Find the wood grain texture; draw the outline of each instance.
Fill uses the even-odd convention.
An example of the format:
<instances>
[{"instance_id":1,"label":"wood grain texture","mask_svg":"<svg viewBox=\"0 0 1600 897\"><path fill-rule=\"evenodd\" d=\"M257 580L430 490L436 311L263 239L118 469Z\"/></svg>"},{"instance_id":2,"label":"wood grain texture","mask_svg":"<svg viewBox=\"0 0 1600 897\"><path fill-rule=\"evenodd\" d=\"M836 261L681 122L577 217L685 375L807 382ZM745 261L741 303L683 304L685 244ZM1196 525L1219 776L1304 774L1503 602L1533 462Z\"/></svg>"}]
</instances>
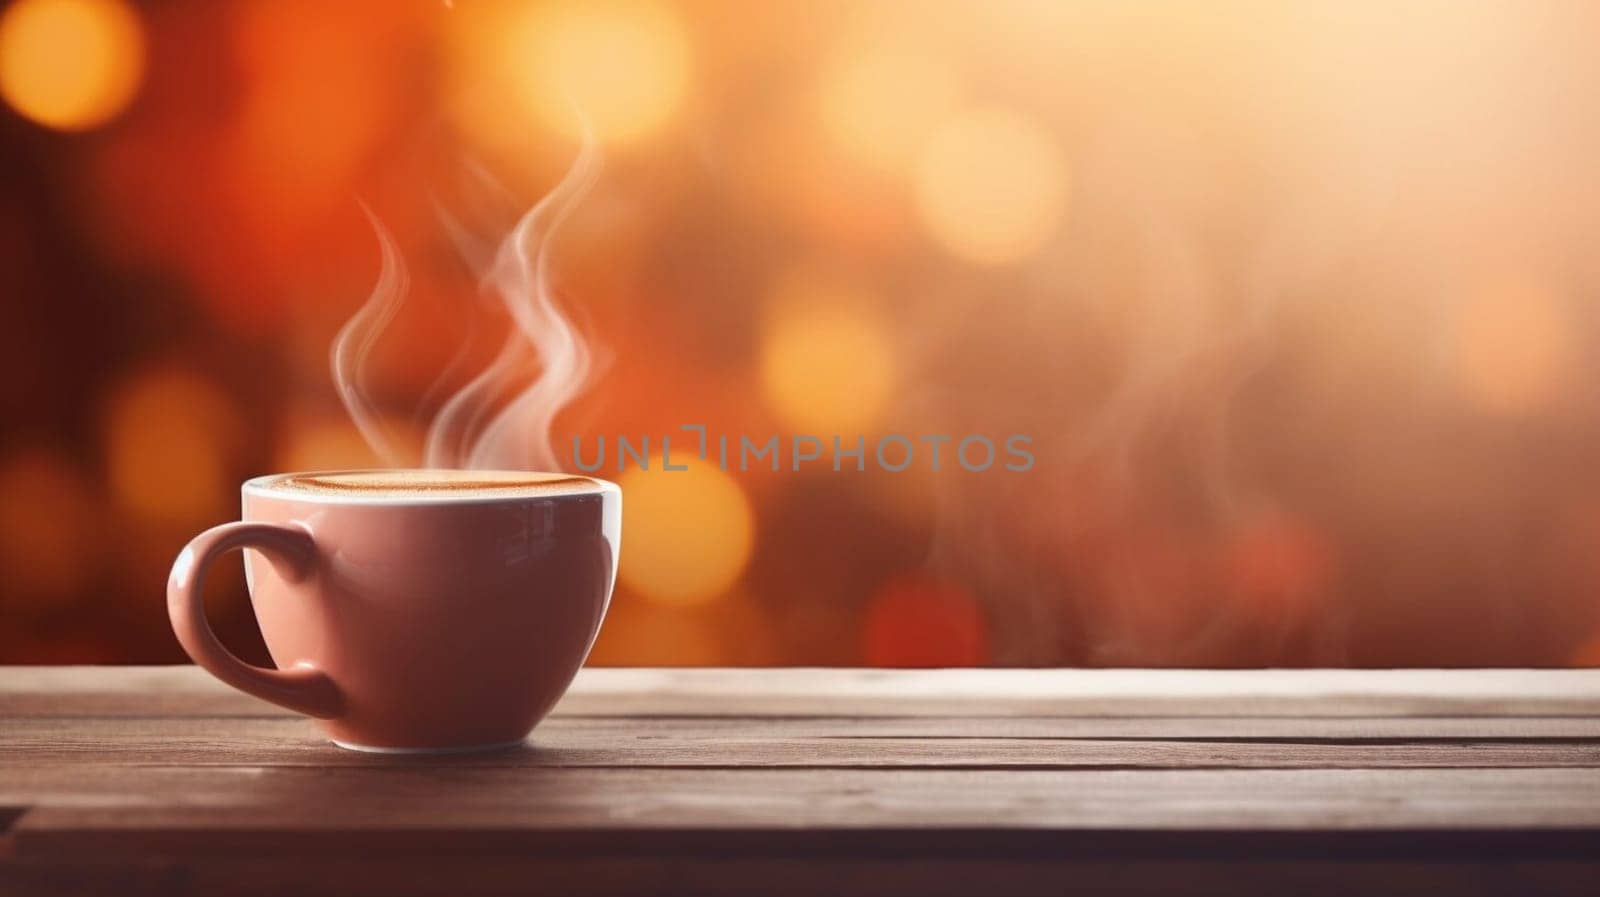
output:
<instances>
[{"instance_id":1,"label":"wood grain texture","mask_svg":"<svg viewBox=\"0 0 1600 897\"><path fill-rule=\"evenodd\" d=\"M193 859L180 865L157 859L137 863L84 861L69 867L17 863L0 869L0 894L142 897L213 897L217 895L332 897L612 897L629 894L695 897L748 897L755 894L779 897L877 897L900 894L930 897L1104 895L1294 895L1298 897L1349 897L1362 894L1491 895L1593 897L1595 868L1586 862L1554 859L1405 860L1386 857L1246 857L1221 852L1211 857L1045 856L875 856L840 853L820 862L811 856L751 854L619 855L571 853L521 855L514 863L460 855L401 855L382 858L296 857L294 861L243 856Z\"/></svg>"},{"instance_id":2,"label":"wood grain texture","mask_svg":"<svg viewBox=\"0 0 1600 897\"><path fill-rule=\"evenodd\" d=\"M32 766L9 779L0 801L34 807L11 827L19 853L40 849L53 832L60 847L82 844L94 833L114 833L94 848L100 851L161 841L169 849L213 850L244 835L257 847L268 833L276 844L341 849L327 834L383 839L397 832L423 832L434 846L486 832L552 845L547 837L588 833L601 840L625 836L637 848L653 833L665 833L667 842L688 831L739 832L774 847L809 829L835 838L847 831L854 846L870 850L878 833L992 830L1274 830L1387 831L1393 829L1587 829L1600 827L1600 777L1589 769L1155 770L1101 771L928 770L522 769L420 765L403 769L340 769L289 767L146 768L137 770L75 766Z\"/></svg>"},{"instance_id":3,"label":"wood grain texture","mask_svg":"<svg viewBox=\"0 0 1600 897\"><path fill-rule=\"evenodd\" d=\"M713 726L698 718L654 718L647 722L595 718L560 718L546 721L522 749L462 757L449 761L452 767L541 768L617 767L788 768L910 767L999 768L1183 768L1600 767L1600 738L1363 738L1243 737L1239 733L1201 738L1007 736L990 731L992 720L947 720L939 733L910 736L878 733L869 720L796 721L728 720ZM50 764L211 766L234 765L394 768L396 759L342 750L330 744L309 722L297 719L249 718L244 719L138 718L25 718L12 720L0 737L0 757Z\"/></svg>"},{"instance_id":4,"label":"wood grain texture","mask_svg":"<svg viewBox=\"0 0 1600 897\"><path fill-rule=\"evenodd\" d=\"M194 893L462 894L1005 893L1321 894L1408 890L1476 894L1591 893L1600 876L1600 671L1132 671L588 670L523 750L430 760L349 753L330 746L307 722L227 689L191 667L0 669L0 894Z\"/></svg>"},{"instance_id":5,"label":"wood grain texture","mask_svg":"<svg viewBox=\"0 0 1600 897\"><path fill-rule=\"evenodd\" d=\"M570 716L925 716L1194 716L1235 717L1594 716L1600 712L1600 669L1582 670L947 670L901 671L838 669L601 669L583 669L555 714ZM284 716L288 712L233 691L192 666L168 667L0 667L0 715L121 715Z\"/></svg>"}]
</instances>

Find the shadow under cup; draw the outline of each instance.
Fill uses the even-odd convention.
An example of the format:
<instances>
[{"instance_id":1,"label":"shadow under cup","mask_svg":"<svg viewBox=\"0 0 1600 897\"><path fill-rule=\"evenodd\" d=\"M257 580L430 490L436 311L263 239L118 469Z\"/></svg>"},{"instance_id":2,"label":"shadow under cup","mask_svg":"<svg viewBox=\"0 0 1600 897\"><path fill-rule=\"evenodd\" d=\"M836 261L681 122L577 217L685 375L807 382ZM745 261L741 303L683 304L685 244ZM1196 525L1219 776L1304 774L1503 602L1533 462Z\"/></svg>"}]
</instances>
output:
<instances>
[{"instance_id":1,"label":"shadow under cup","mask_svg":"<svg viewBox=\"0 0 1600 897\"><path fill-rule=\"evenodd\" d=\"M334 741L346 747L401 751L468 750L520 743L565 692L595 640L614 584L620 527L620 489L600 479L567 491L520 493L516 490L330 493L274 488L282 476L249 481L243 488L243 520L198 536L175 567L168 600L176 633L194 659L228 684L316 717ZM242 664L217 643L198 607L197 589L211 558L234 547L247 547L246 576L261 632L278 671Z\"/></svg>"}]
</instances>

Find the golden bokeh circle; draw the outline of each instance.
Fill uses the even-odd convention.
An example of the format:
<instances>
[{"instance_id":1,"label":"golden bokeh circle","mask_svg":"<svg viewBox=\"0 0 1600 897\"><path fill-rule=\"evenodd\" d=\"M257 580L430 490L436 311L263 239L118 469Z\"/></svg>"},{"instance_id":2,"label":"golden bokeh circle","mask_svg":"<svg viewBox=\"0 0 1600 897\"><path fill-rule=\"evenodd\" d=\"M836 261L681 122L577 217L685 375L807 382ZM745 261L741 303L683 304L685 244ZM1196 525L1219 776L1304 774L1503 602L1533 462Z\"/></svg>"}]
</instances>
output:
<instances>
[{"instance_id":1,"label":"golden bokeh circle","mask_svg":"<svg viewBox=\"0 0 1600 897\"><path fill-rule=\"evenodd\" d=\"M1068 191L1067 160L1048 132L1029 118L1004 110L981 110L965 113L946 122L923 147L915 172L915 190L918 209L927 231L937 243L956 256L980 265L1001 265L1019 261L1039 249L1052 234L1063 213Z\"/></svg>"},{"instance_id":2,"label":"golden bokeh circle","mask_svg":"<svg viewBox=\"0 0 1600 897\"><path fill-rule=\"evenodd\" d=\"M107 480L116 504L133 515L156 522L189 525L227 516L238 509L237 484L230 479L235 459L231 457L242 440L243 424L229 397L203 377L184 369L159 367L135 375L112 396L105 425Z\"/></svg>"},{"instance_id":3,"label":"golden bokeh circle","mask_svg":"<svg viewBox=\"0 0 1600 897\"><path fill-rule=\"evenodd\" d=\"M0 16L0 94L20 114L40 124L58 130L77 131L90 129L106 122L123 110L137 92L144 70L145 42L139 17L130 6L117 0L18 0Z\"/></svg>"},{"instance_id":4,"label":"golden bokeh circle","mask_svg":"<svg viewBox=\"0 0 1600 897\"><path fill-rule=\"evenodd\" d=\"M761 384L769 406L789 426L802 433L824 437L837 435L850 444L880 418L892 394L896 377L896 352L889 324L875 297L846 283L804 273L792 273L779 280L766 311L760 361Z\"/></svg>"},{"instance_id":5,"label":"golden bokeh circle","mask_svg":"<svg viewBox=\"0 0 1600 897\"><path fill-rule=\"evenodd\" d=\"M618 478L623 494L623 528L625 547L620 556L619 576L626 587L648 599L665 604L690 605L717 599L735 584L749 560L754 542L755 522L751 503L739 483L713 463L690 463L687 470L662 470L658 455L647 472L632 467ZM682 462L675 455L674 466Z\"/></svg>"},{"instance_id":6,"label":"golden bokeh circle","mask_svg":"<svg viewBox=\"0 0 1600 897\"><path fill-rule=\"evenodd\" d=\"M578 137L588 128L602 142L634 141L662 127L682 103L690 81L691 55L687 31L677 15L666 6L649 0L616 0L612 2L563 4L539 8L509 22L503 50L515 93L523 104L556 130Z\"/></svg>"}]
</instances>

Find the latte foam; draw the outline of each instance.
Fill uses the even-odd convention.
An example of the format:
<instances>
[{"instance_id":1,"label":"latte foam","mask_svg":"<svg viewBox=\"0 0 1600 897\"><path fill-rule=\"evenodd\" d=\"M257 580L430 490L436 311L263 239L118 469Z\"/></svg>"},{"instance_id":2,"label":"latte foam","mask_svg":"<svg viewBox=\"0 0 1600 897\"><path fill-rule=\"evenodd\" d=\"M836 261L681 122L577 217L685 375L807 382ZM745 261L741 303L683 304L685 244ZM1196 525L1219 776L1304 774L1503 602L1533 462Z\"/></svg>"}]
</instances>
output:
<instances>
[{"instance_id":1,"label":"latte foam","mask_svg":"<svg viewBox=\"0 0 1600 897\"><path fill-rule=\"evenodd\" d=\"M603 489L602 481L587 477L555 473L430 469L410 470L376 470L284 475L259 481L259 487L268 491L315 495L405 499L410 498L542 496L592 493Z\"/></svg>"}]
</instances>

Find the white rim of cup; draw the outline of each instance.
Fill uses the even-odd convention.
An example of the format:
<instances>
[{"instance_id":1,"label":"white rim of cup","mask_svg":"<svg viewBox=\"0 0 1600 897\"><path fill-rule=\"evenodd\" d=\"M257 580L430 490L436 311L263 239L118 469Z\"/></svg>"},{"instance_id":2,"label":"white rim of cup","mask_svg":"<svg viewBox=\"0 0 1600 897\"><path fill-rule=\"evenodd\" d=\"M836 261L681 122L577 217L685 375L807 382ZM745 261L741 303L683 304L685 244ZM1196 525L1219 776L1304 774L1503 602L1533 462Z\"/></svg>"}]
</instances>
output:
<instances>
[{"instance_id":1,"label":"white rim of cup","mask_svg":"<svg viewBox=\"0 0 1600 897\"><path fill-rule=\"evenodd\" d=\"M290 477L316 477L428 470L428 468L404 468L393 470L377 468L316 471L296 471L263 475L246 480L241 487L241 495L326 504L357 504L380 505L405 504L456 504L519 501L554 501L593 498L610 494L620 496L621 490L617 483L584 474L554 474L563 476L582 477L594 484L577 491L537 494L519 494L509 490L498 494L454 495L447 493L395 495L373 495L327 492L312 492L273 488L274 483ZM541 473L533 471L485 470L485 474L518 474Z\"/></svg>"}]
</instances>

